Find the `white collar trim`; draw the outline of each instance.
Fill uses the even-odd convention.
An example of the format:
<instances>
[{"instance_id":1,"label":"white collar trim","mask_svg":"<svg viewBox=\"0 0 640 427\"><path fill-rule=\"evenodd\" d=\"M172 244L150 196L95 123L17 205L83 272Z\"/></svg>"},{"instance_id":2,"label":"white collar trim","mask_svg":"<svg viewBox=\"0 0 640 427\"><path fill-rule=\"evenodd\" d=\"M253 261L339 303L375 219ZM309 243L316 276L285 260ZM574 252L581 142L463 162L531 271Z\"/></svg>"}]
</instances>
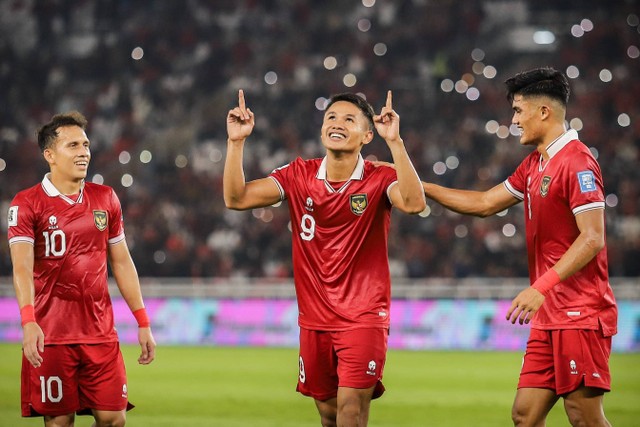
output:
<instances>
[{"instance_id":1,"label":"white collar trim","mask_svg":"<svg viewBox=\"0 0 640 427\"><path fill-rule=\"evenodd\" d=\"M53 184L50 179L50 173L47 173L44 177L41 184L46 194L50 197L59 197L66 201L67 203L71 204L81 203L83 199L84 181L81 185L80 192L78 199L75 201L60 192Z\"/></svg>"},{"instance_id":2,"label":"white collar trim","mask_svg":"<svg viewBox=\"0 0 640 427\"><path fill-rule=\"evenodd\" d=\"M578 134L576 130L570 129L561 135L555 140L549 144L546 148L547 153L550 159L560 152L568 143L574 140L578 140Z\"/></svg>"},{"instance_id":3,"label":"white collar trim","mask_svg":"<svg viewBox=\"0 0 640 427\"><path fill-rule=\"evenodd\" d=\"M316 175L316 179L324 180L325 186L329 192L333 192L342 193L353 180L362 180L364 176L364 160L359 153L356 166L350 178L336 191L333 187L327 180L327 159L326 155L323 159Z\"/></svg>"}]
</instances>

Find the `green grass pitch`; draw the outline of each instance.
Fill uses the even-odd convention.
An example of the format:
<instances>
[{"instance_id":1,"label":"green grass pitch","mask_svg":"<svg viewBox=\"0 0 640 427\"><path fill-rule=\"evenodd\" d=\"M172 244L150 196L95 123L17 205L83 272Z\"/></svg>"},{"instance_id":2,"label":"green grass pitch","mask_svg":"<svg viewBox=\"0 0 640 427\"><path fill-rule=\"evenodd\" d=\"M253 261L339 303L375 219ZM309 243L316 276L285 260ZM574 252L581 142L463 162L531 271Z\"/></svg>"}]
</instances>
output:
<instances>
[{"instance_id":1,"label":"green grass pitch","mask_svg":"<svg viewBox=\"0 0 640 427\"><path fill-rule=\"evenodd\" d=\"M295 392L297 373L297 350L288 348L159 347L156 361L150 366L137 366L138 348L124 345L123 351L128 370L130 399L137 407L128 414L128 426L180 427L185 426L266 427L294 427L319 426L319 421L313 401ZM522 354L506 352L474 352L404 351L390 350L384 380L387 391L383 397L373 402L369 425L373 427L432 426L438 427L459 426L491 427L511 425L510 412ZM614 391L605 396L605 412L615 427L640 426L640 354L616 354L611 359ZM43 425L40 419L21 419L19 411L19 374L21 351L18 344L0 344L0 425L14 427ZM569 426L560 401L549 415L547 426ZM89 417L77 417L76 426L89 426L93 420Z\"/></svg>"}]
</instances>

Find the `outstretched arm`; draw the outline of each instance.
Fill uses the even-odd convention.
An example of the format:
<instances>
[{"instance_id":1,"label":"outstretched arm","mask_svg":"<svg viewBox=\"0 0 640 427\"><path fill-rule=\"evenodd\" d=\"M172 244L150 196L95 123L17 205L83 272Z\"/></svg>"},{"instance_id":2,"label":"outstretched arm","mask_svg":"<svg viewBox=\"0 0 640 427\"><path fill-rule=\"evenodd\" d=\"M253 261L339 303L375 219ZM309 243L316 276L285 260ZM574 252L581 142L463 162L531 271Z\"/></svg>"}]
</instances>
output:
<instances>
[{"instance_id":1,"label":"outstretched arm","mask_svg":"<svg viewBox=\"0 0 640 427\"><path fill-rule=\"evenodd\" d=\"M427 197L439 203L445 207L458 213L483 217L490 216L514 205L520 201L505 189L504 184L499 184L489 190L485 191L462 190L449 188L430 183L422 182L423 189Z\"/></svg>"},{"instance_id":2,"label":"outstretched arm","mask_svg":"<svg viewBox=\"0 0 640 427\"><path fill-rule=\"evenodd\" d=\"M114 277L120 292L132 313L136 313L139 310L144 311L144 305L137 272L125 240L123 240L115 244L109 246L108 250L109 260ZM138 331L138 338L141 349L141 354L138 360L139 364L149 364L154 360L156 344L151 331L150 325L146 324L140 324Z\"/></svg>"},{"instance_id":3,"label":"outstretched arm","mask_svg":"<svg viewBox=\"0 0 640 427\"><path fill-rule=\"evenodd\" d=\"M415 214L423 211L426 207L426 202L420 180L407 152L399 132L399 126L400 116L392 109L392 93L388 90L386 104L382 109L380 114L374 117L374 123L377 131L382 138L384 138L391 152L397 175L398 185L393 186L390 191L390 198L395 207L406 213Z\"/></svg>"},{"instance_id":4,"label":"outstretched arm","mask_svg":"<svg viewBox=\"0 0 640 427\"><path fill-rule=\"evenodd\" d=\"M263 178L246 183L243 165L243 152L246 139L252 132L255 122L254 113L246 106L243 89L238 92L238 106L228 112L227 119L228 142L223 177L223 188L225 205L228 209L243 210L271 205L280 201L280 192L274 181L270 178Z\"/></svg>"}]
</instances>

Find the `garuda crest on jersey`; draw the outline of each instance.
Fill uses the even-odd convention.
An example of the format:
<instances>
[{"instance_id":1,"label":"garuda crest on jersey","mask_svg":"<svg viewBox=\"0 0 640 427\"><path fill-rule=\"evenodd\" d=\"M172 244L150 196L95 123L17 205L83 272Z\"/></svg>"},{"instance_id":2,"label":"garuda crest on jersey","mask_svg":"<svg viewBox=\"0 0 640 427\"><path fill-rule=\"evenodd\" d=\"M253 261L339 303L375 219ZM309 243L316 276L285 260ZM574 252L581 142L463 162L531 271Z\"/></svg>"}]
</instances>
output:
<instances>
[{"instance_id":1,"label":"garuda crest on jersey","mask_svg":"<svg viewBox=\"0 0 640 427\"><path fill-rule=\"evenodd\" d=\"M544 176L542 179L540 189L540 194L542 197L546 197L548 193L550 184L551 178L550 176Z\"/></svg>"},{"instance_id":2,"label":"garuda crest on jersey","mask_svg":"<svg viewBox=\"0 0 640 427\"><path fill-rule=\"evenodd\" d=\"M368 205L367 194L354 194L350 196L350 207L353 213L357 215L362 215Z\"/></svg>"},{"instance_id":3,"label":"garuda crest on jersey","mask_svg":"<svg viewBox=\"0 0 640 427\"><path fill-rule=\"evenodd\" d=\"M100 231L104 231L107 227L107 212L102 210L94 210L93 213L94 219L94 223L98 230Z\"/></svg>"}]
</instances>

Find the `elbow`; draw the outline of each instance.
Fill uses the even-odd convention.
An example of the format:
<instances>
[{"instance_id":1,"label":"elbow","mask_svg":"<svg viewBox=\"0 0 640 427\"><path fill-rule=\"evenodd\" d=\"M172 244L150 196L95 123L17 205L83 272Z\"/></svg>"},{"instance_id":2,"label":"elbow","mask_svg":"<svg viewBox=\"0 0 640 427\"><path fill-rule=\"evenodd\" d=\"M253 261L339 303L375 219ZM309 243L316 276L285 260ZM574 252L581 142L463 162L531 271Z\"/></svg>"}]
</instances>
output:
<instances>
[{"instance_id":1,"label":"elbow","mask_svg":"<svg viewBox=\"0 0 640 427\"><path fill-rule=\"evenodd\" d=\"M427 206L426 201L424 197L421 197L423 198L413 201L407 201L405 204L406 209L405 212L412 215L418 214L422 212L426 209Z\"/></svg>"},{"instance_id":2,"label":"elbow","mask_svg":"<svg viewBox=\"0 0 640 427\"><path fill-rule=\"evenodd\" d=\"M587 237L586 242L586 246L595 254L599 253L605 246L605 239L603 233L592 232L594 233L590 233L585 237Z\"/></svg>"}]
</instances>

